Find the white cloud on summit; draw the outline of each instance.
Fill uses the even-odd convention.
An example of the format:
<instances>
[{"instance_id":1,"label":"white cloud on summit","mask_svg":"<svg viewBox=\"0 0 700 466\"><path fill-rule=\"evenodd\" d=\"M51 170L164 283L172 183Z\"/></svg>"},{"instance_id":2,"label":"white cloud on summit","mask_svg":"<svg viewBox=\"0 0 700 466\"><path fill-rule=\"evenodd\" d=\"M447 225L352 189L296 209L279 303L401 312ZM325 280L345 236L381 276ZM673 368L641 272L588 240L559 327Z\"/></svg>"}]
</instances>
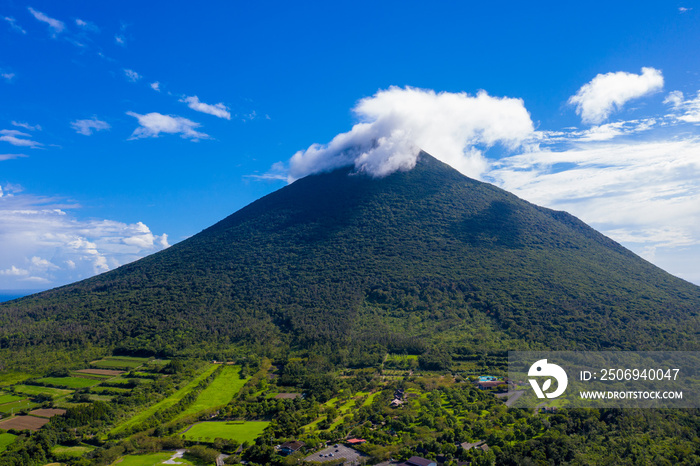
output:
<instances>
[{"instance_id":1,"label":"white cloud on summit","mask_svg":"<svg viewBox=\"0 0 700 466\"><path fill-rule=\"evenodd\" d=\"M532 120L521 99L492 97L482 90L475 96L464 93L437 93L431 90L391 87L359 101L353 110L360 120L349 132L338 134L328 145L314 144L307 149L296 153L289 161L289 181L314 173L328 171L342 166L351 165L374 176L384 176L398 170L406 170L414 167L420 150L424 150L469 176L479 178L488 165L482 153L483 149L499 143L512 148L519 147L534 131Z\"/></svg>"},{"instance_id":2,"label":"white cloud on summit","mask_svg":"<svg viewBox=\"0 0 700 466\"><path fill-rule=\"evenodd\" d=\"M180 134L182 138L196 140L210 138L207 134L194 130L202 125L182 117L166 115L154 112L144 115L138 114L134 112L127 112L127 115L137 118L140 125L132 134L131 139L135 139L151 137L158 137L160 133L173 134Z\"/></svg>"},{"instance_id":3,"label":"white cloud on summit","mask_svg":"<svg viewBox=\"0 0 700 466\"><path fill-rule=\"evenodd\" d=\"M193 110L229 120L231 119L231 115L226 106L222 103L213 104L208 104L201 102L197 96L188 96L181 98L180 102L187 103L189 108Z\"/></svg>"},{"instance_id":4,"label":"white cloud on summit","mask_svg":"<svg viewBox=\"0 0 700 466\"><path fill-rule=\"evenodd\" d=\"M599 74L592 80L580 88L576 94L569 99L569 103L576 106L576 113L580 115L584 123L591 124L599 124L609 117L613 111L621 109L627 101L662 90L664 81L661 71L650 67L643 67L641 75L625 72L614 72L603 74Z\"/></svg>"},{"instance_id":5,"label":"white cloud on summit","mask_svg":"<svg viewBox=\"0 0 700 466\"><path fill-rule=\"evenodd\" d=\"M46 23L49 27L52 32L53 37L55 37L62 32L65 28L65 24L61 21L50 17L45 14L30 7L28 7L29 12L39 21Z\"/></svg>"},{"instance_id":6,"label":"white cloud on summit","mask_svg":"<svg viewBox=\"0 0 700 466\"><path fill-rule=\"evenodd\" d=\"M4 244L0 251L0 289L26 288L30 283L54 286L67 283L110 270L154 252L168 247L167 235L156 235L142 222L131 224L105 219L80 220L69 212L78 206L67 204L58 199L38 197L23 193L16 187L6 185L4 191L8 194L0 196L0 244Z\"/></svg>"}]
</instances>

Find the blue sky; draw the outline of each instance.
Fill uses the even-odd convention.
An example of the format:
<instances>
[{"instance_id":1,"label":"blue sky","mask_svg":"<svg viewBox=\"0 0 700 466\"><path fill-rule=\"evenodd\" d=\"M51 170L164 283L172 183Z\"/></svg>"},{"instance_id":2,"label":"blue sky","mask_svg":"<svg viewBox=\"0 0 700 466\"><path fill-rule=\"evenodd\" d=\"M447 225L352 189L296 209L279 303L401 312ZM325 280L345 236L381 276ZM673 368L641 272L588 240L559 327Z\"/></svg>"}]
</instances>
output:
<instances>
[{"instance_id":1,"label":"blue sky","mask_svg":"<svg viewBox=\"0 0 700 466\"><path fill-rule=\"evenodd\" d=\"M584 4L504 2L480 5L464 2L208 2L203 6L182 2L0 1L0 11L0 289L45 289L103 272L183 240L296 177L348 162L377 175L411 166L416 148L423 148L472 177L491 182L537 204L568 211L670 272L700 285L700 147L699 2L588 2ZM385 141L372 149L370 141ZM348 155L349 143L358 150Z\"/></svg>"}]
</instances>

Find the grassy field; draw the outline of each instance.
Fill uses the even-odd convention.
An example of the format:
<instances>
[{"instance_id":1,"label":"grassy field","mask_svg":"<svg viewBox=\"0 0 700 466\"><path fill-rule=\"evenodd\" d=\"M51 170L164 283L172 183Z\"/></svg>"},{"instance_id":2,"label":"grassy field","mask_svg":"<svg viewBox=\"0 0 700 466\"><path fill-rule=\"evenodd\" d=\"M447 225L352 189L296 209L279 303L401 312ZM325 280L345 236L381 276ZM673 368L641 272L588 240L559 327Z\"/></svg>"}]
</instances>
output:
<instances>
[{"instance_id":1,"label":"grassy field","mask_svg":"<svg viewBox=\"0 0 700 466\"><path fill-rule=\"evenodd\" d=\"M224 366L216 378L199 396L191 406L175 419L178 419L210 409L226 405L239 391L250 378L240 379L240 366Z\"/></svg>"},{"instance_id":2,"label":"grassy field","mask_svg":"<svg viewBox=\"0 0 700 466\"><path fill-rule=\"evenodd\" d=\"M0 387L4 386L8 386L16 384L33 377L31 374L21 372L11 371L7 371L3 372L0 372Z\"/></svg>"},{"instance_id":3,"label":"grassy field","mask_svg":"<svg viewBox=\"0 0 700 466\"><path fill-rule=\"evenodd\" d=\"M112 464L116 466L150 466L163 464L174 456L172 452L162 452L160 453L156 453L141 455L129 455L119 459ZM193 465L195 464L183 458L175 459L176 464L189 465Z\"/></svg>"},{"instance_id":4,"label":"grassy field","mask_svg":"<svg viewBox=\"0 0 700 466\"><path fill-rule=\"evenodd\" d=\"M104 392L123 393L127 393L131 391L132 390L128 388L112 387L94 387L90 389L90 392L99 394Z\"/></svg>"},{"instance_id":5,"label":"grassy field","mask_svg":"<svg viewBox=\"0 0 700 466\"><path fill-rule=\"evenodd\" d=\"M7 403L8 403L21 400L25 398L25 397L9 394L0 393L0 405Z\"/></svg>"},{"instance_id":6,"label":"grassy field","mask_svg":"<svg viewBox=\"0 0 700 466\"><path fill-rule=\"evenodd\" d=\"M6 450L9 445L13 443L16 438L16 436L12 434L8 433L3 433L1 434L0 435L0 452L2 452Z\"/></svg>"},{"instance_id":7,"label":"grassy field","mask_svg":"<svg viewBox=\"0 0 700 466\"><path fill-rule=\"evenodd\" d=\"M51 452L55 454L61 454L70 456L75 457L81 457L86 453L95 449L94 447L82 446L63 446L57 445L51 449Z\"/></svg>"},{"instance_id":8,"label":"grassy field","mask_svg":"<svg viewBox=\"0 0 700 466\"><path fill-rule=\"evenodd\" d=\"M28 400L23 400L1 405L0 406L0 414L8 414L15 413L26 408L32 408L39 405L36 403L34 403Z\"/></svg>"},{"instance_id":9,"label":"grassy field","mask_svg":"<svg viewBox=\"0 0 700 466\"><path fill-rule=\"evenodd\" d=\"M42 394L50 396L54 398L71 394L74 391L70 390L39 386L20 385L16 385L14 388L16 392L28 395L37 395Z\"/></svg>"},{"instance_id":10,"label":"grassy field","mask_svg":"<svg viewBox=\"0 0 700 466\"><path fill-rule=\"evenodd\" d=\"M139 367L149 361L151 358L122 357L108 357L100 360L92 361L90 365L97 368L116 369L125 369L130 370Z\"/></svg>"},{"instance_id":11,"label":"grassy field","mask_svg":"<svg viewBox=\"0 0 700 466\"><path fill-rule=\"evenodd\" d=\"M147 409L139 413L130 419L111 430L109 434L116 434L132 426L139 424L151 416L159 410L167 408L174 405L184 397L184 396L218 368L218 365L211 364L205 371L184 387L179 390L169 397L153 405Z\"/></svg>"},{"instance_id":12,"label":"grassy field","mask_svg":"<svg viewBox=\"0 0 700 466\"><path fill-rule=\"evenodd\" d=\"M44 377L46 378L37 379L37 382L45 384L62 388L67 388L74 389L90 387L99 383L101 381L92 379L77 377Z\"/></svg>"},{"instance_id":13,"label":"grassy field","mask_svg":"<svg viewBox=\"0 0 700 466\"><path fill-rule=\"evenodd\" d=\"M262 434L263 430L270 424L268 421L253 421L237 422L215 421L213 422L202 422L194 425L188 430L182 434L187 439L208 442L213 442L215 438L235 440L240 443L247 442L251 444L254 443L255 439Z\"/></svg>"}]
</instances>

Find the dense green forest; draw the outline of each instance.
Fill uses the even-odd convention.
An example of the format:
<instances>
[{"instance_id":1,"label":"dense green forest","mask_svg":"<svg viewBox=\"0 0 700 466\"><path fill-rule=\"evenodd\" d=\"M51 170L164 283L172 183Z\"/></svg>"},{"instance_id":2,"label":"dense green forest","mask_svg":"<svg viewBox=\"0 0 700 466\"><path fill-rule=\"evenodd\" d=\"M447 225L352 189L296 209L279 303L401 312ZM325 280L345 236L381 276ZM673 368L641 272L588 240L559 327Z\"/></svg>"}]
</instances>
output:
<instances>
[{"instance_id":1,"label":"dense green forest","mask_svg":"<svg viewBox=\"0 0 700 466\"><path fill-rule=\"evenodd\" d=\"M257 201L197 235L166 250L91 279L0 305L0 354L8 365L59 349L78 352L98 348L171 355L193 348L224 352L231 344L248 347L273 357L279 351L327 346L344 349L338 357L356 361L359 354L369 354L370 360L389 350L417 354L437 345L449 351L528 348L581 349L698 349L700 288L665 273L568 214L537 207L491 185L469 179L424 153L415 169L376 179L344 170L306 177Z\"/></svg>"},{"instance_id":2,"label":"dense green forest","mask_svg":"<svg viewBox=\"0 0 700 466\"><path fill-rule=\"evenodd\" d=\"M699 350L700 288L662 271L570 215L535 206L493 186L467 178L424 153L415 169L376 179L344 169L304 178L255 202L200 233L161 252L87 280L0 305L0 392L11 415L43 407L68 409L65 415L55 416L35 434L28 430L0 431L0 465L42 465L53 460L76 465L107 465L125 455L187 447L190 464L209 464L220 452L256 464L300 464L302 455L280 456L273 444L302 439L307 452L355 435L368 441L358 447L367 462L405 459L417 454L451 465L463 460L479 464L700 464L700 417L697 410L561 410L556 413L508 409L495 393L475 389L474 378L480 374L505 374L508 349ZM260 429L246 441L186 434L200 420ZM240 385L224 403L214 402L228 372L210 361L235 361L240 367ZM460 449L460 443L487 442L489 451ZM99 375L102 367L115 367L126 374ZM407 394L402 406L389 406L398 392ZM284 390L300 395L291 399L274 398Z\"/></svg>"}]
</instances>

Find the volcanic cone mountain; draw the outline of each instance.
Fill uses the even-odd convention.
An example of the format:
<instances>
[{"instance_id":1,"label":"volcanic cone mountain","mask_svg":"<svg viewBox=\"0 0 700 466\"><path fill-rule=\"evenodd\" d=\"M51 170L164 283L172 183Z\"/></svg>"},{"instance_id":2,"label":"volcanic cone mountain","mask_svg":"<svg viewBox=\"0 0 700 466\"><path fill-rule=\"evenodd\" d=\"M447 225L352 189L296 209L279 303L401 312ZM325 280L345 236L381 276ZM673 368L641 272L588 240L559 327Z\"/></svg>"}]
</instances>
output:
<instances>
[{"instance_id":1,"label":"volcanic cone mountain","mask_svg":"<svg viewBox=\"0 0 700 466\"><path fill-rule=\"evenodd\" d=\"M423 152L415 168L377 179L346 169L308 176L253 203L198 234L166 250L101 275L0 306L0 347L10 350L27 346L117 346L167 351L199 343L304 347L327 344L335 348L378 347L395 351L420 350L438 343L460 348L549 347L559 349L698 349L700 288L662 271L567 213L539 207L491 185L468 178Z\"/></svg>"}]
</instances>

